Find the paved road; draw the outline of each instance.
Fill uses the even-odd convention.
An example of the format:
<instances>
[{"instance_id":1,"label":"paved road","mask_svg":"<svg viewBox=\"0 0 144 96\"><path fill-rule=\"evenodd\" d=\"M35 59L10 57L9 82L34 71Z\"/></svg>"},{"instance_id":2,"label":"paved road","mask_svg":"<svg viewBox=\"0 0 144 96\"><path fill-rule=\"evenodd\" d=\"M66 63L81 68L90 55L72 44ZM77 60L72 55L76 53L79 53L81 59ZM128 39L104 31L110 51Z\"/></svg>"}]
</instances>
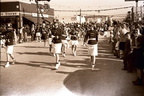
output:
<instances>
[{"instance_id":1,"label":"paved road","mask_svg":"<svg viewBox=\"0 0 144 96\"><path fill-rule=\"evenodd\" d=\"M97 66L102 70L98 71L91 71L89 67L90 67L90 60L87 54L87 50L86 47L80 46L82 45L80 42L78 49L77 56L75 57L73 56L70 47L67 51L66 58L65 58L61 56L61 65L59 69L60 70L51 70L55 65L55 57L48 53L48 48L43 48L43 42L39 43L33 42L24 43L16 45L15 48L15 54L17 62L16 64L6 68L2 67L5 65L5 50L1 48L1 55L0 78L0 96L144 96L144 86L133 86L131 82L133 79L134 81L136 77L134 73L127 73L126 71L122 71L121 68L123 67L121 59L118 59L113 56L110 51L110 47L106 38L104 37L100 37L99 46L99 55L97 58Z\"/></svg>"}]
</instances>

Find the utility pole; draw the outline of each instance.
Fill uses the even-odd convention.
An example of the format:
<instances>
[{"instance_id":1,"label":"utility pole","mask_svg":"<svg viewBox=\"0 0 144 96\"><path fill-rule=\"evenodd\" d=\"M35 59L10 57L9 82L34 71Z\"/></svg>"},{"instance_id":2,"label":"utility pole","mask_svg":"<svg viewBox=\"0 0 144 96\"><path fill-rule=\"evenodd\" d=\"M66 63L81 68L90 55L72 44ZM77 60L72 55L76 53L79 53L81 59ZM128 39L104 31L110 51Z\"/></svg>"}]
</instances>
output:
<instances>
[{"instance_id":1,"label":"utility pole","mask_svg":"<svg viewBox=\"0 0 144 96\"><path fill-rule=\"evenodd\" d=\"M81 23L81 8L80 10L80 25Z\"/></svg>"},{"instance_id":2,"label":"utility pole","mask_svg":"<svg viewBox=\"0 0 144 96\"><path fill-rule=\"evenodd\" d=\"M37 29L39 29L39 24L40 20L39 15L39 7L38 0L34 0L36 1L37 9Z\"/></svg>"},{"instance_id":3,"label":"utility pole","mask_svg":"<svg viewBox=\"0 0 144 96\"><path fill-rule=\"evenodd\" d=\"M50 2L50 0L35 0L37 8L37 29L39 29L40 25L39 27L40 19L40 14L39 16L40 12L39 5L38 1L46 1Z\"/></svg>"},{"instance_id":4,"label":"utility pole","mask_svg":"<svg viewBox=\"0 0 144 96\"><path fill-rule=\"evenodd\" d=\"M143 14L142 10L143 12L143 7L141 5L140 9L141 15L141 19L142 21Z\"/></svg>"},{"instance_id":5,"label":"utility pole","mask_svg":"<svg viewBox=\"0 0 144 96\"><path fill-rule=\"evenodd\" d=\"M138 22L138 16L139 18L138 13L138 0L135 0L136 4L136 22Z\"/></svg>"},{"instance_id":6,"label":"utility pole","mask_svg":"<svg viewBox=\"0 0 144 96\"><path fill-rule=\"evenodd\" d=\"M131 15L131 19L133 23L134 21L134 7L132 7L131 12L132 10Z\"/></svg>"}]
</instances>

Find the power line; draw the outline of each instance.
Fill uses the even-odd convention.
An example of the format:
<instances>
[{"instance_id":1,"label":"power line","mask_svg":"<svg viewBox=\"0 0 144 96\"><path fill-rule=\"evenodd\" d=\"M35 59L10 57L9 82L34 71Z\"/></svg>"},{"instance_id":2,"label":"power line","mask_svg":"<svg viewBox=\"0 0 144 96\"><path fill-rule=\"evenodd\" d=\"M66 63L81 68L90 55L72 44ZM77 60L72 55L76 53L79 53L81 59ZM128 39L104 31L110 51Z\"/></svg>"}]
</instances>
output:
<instances>
[{"instance_id":1,"label":"power line","mask_svg":"<svg viewBox=\"0 0 144 96\"><path fill-rule=\"evenodd\" d=\"M93 10L81 10L82 13L83 12L97 12L104 11L117 10L131 8L135 6L126 6L128 7L124 7L114 8L105 9ZM55 10L53 11L62 12L79 12L80 10Z\"/></svg>"},{"instance_id":2,"label":"power line","mask_svg":"<svg viewBox=\"0 0 144 96\"><path fill-rule=\"evenodd\" d=\"M59 4L55 3L51 3L49 4L55 8L72 8L76 9L77 8L82 8L80 9L85 8L101 8L106 7L104 8L113 7L118 7L119 6L120 7L125 6L134 6L134 4L133 3L129 3L130 4L128 5L128 3L121 3L119 4L120 3L114 4L105 4L107 3L100 5L102 4L98 5L100 4L94 5L79 5L81 6L75 5L71 5Z\"/></svg>"}]
</instances>

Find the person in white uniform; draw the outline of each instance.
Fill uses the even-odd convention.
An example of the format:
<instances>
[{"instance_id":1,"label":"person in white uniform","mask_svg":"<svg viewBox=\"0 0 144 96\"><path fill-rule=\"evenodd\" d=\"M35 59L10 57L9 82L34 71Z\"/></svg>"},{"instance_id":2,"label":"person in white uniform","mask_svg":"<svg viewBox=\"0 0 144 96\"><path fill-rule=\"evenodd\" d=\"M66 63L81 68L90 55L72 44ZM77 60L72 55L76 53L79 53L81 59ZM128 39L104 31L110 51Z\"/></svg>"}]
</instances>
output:
<instances>
[{"instance_id":1,"label":"person in white uniform","mask_svg":"<svg viewBox=\"0 0 144 96\"><path fill-rule=\"evenodd\" d=\"M15 60L16 61L13 54L14 46L16 44L15 37L16 39L16 34L14 29L13 28L11 23L8 23L7 26L7 31L5 32L6 34L5 35L6 43L5 41L6 50L7 62L5 66L5 67L9 67L10 65L10 57L13 61L12 64L15 64Z\"/></svg>"},{"instance_id":2,"label":"person in white uniform","mask_svg":"<svg viewBox=\"0 0 144 96\"><path fill-rule=\"evenodd\" d=\"M56 58L56 65L54 69L57 70L59 68L60 64L60 59L59 54L61 53L62 43L61 36L62 38L62 31L60 27L59 26L58 22L56 22L55 21L54 26L52 29L52 34L53 40L52 38L53 46L53 53L55 54Z\"/></svg>"},{"instance_id":3,"label":"person in white uniform","mask_svg":"<svg viewBox=\"0 0 144 96\"><path fill-rule=\"evenodd\" d=\"M88 30L85 36L84 41L84 45L87 41L88 47L88 54L90 55L91 59L92 70L99 70L99 68L95 68L96 58L94 57L98 56L98 32L93 28L95 27L91 25L89 26L90 30Z\"/></svg>"}]
</instances>

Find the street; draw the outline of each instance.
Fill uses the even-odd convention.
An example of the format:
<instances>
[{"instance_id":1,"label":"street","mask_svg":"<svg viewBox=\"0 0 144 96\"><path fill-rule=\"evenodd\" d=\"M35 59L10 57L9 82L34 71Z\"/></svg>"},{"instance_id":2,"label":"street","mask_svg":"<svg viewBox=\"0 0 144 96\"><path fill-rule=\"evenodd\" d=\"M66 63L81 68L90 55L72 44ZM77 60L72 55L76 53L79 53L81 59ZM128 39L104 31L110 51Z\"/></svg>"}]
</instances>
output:
<instances>
[{"instance_id":1,"label":"street","mask_svg":"<svg viewBox=\"0 0 144 96\"><path fill-rule=\"evenodd\" d=\"M68 49L66 53L66 57L60 56L61 61L61 65L58 70L52 70L55 66L55 57L49 53L49 49L43 47L43 42L29 42L25 43L17 44L14 49L14 53L16 60L16 64L12 65L7 68L4 68L6 61L5 49L1 49L1 55L0 78L0 96L144 96L144 86L133 86L132 81L136 79L136 73L128 73L122 70L123 64L122 60L115 57L111 52L109 43L107 37L100 36L98 47L99 56L96 59L96 67L100 68L100 71L91 70L90 62L90 58L88 55L86 47L82 46L82 42L80 42L77 51L77 56L73 56L72 53L71 48Z\"/></svg>"}]
</instances>

